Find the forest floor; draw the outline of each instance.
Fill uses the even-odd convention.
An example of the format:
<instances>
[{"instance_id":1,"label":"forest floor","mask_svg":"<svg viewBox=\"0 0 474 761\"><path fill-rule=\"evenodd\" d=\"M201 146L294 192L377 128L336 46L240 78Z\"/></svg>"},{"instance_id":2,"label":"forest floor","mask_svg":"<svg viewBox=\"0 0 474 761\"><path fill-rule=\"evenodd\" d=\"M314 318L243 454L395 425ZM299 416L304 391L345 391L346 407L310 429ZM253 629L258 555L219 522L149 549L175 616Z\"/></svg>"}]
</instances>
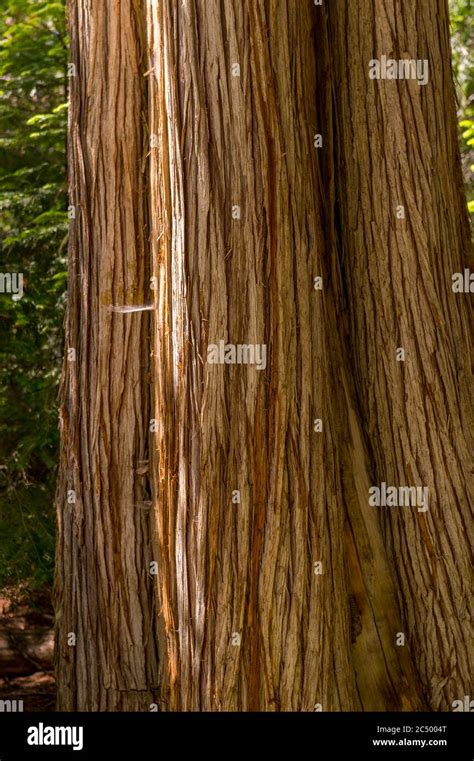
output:
<instances>
[{"instance_id":1,"label":"forest floor","mask_svg":"<svg viewBox=\"0 0 474 761\"><path fill-rule=\"evenodd\" d=\"M25 601L21 602L15 601L4 590L0 597L0 700L23 700L23 712L50 712L55 710L56 691L53 664L54 639L52 610L48 600L42 600L33 607Z\"/></svg>"}]
</instances>

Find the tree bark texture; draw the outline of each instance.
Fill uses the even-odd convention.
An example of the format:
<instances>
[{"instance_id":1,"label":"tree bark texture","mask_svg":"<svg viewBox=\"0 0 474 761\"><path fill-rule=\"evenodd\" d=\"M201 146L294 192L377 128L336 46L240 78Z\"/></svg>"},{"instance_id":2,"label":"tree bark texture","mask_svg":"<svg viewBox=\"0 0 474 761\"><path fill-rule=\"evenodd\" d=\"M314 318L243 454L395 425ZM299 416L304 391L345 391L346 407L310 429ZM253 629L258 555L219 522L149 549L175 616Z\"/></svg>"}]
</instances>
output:
<instances>
[{"instance_id":1,"label":"tree bark texture","mask_svg":"<svg viewBox=\"0 0 474 761\"><path fill-rule=\"evenodd\" d=\"M69 301L61 424L62 442L58 504L59 538L58 544L56 606L59 629L57 652L60 709L69 710L128 710L149 706L157 680L157 662L153 584L145 566L151 559L151 521L144 476L139 474L147 457L149 392L149 330L147 313L130 315L112 312L111 306L141 303L149 286L148 275L144 129L145 85L142 68L145 61L144 25L139 3L128 0L109 2L107 14L102 3L91 1L69 4L72 61L77 68L71 77L71 106L69 128L70 199L77 217L71 223Z\"/></svg>"},{"instance_id":2,"label":"tree bark texture","mask_svg":"<svg viewBox=\"0 0 474 761\"><path fill-rule=\"evenodd\" d=\"M470 692L472 669L472 617L470 529L472 525L472 409L469 403L471 368L469 296L452 292L452 273L462 272L469 260L470 237L461 179L450 57L448 8L444 0L397 4L389 0L359 3L356 14L349 3L338 0L327 5L334 77L334 105L337 151L337 202L339 207L343 274L349 308L351 363L354 370L362 420L367 433L372 462L372 484L425 485L429 490L429 510L424 513L392 509L382 515L386 546L398 581L407 635L430 704L435 710ZM428 59L431 83L426 88L412 81L367 81L367 63L384 55L397 59ZM405 362L396 362L396 348L405 348ZM405 218L397 218L398 207L404 206Z\"/></svg>"},{"instance_id":3,"label":"tree bark texture","mask_svg":"<svg viewBox=\"0 0 474 761\"><path fill-rule=\"evenodd\" d=\"M69 0L72 59L78 70L71 80L69 145L71 222L69 299L65 349L75 348L75 361L65 360L62 389L56 604L58 707L64 710L131 710L226 711L450 710L451 702L468 693L468 534L469 410L467 388L470 354L468 296L451 292L451 277L468 259L468 234L460 176L445 0L436 0L437 16L425 0L399 6L390 0L327 3L321 7L301 0ZM430 59L430 84L368 80L368 62L380 55ZM429 511L369 506L369 488L380 483L429 487ZM221 344L266 347L266 365L210 363L207 347ZM116 312L115 306L152 306L145 312ZM399 347L406 349L405 363L395 361Z\"/></svg>"},{"instance_id":4,"label":"tree bark texture","mask_svg":"<svg viewBox=\"0 0 474 761\"><path fill-rule=\"evenodd\" d=\"M315 62L310 5L227 2L212 2L156 4L149 20L153 34L153 66L159 69L151 91L152 131L163 129L151 170L152 240L156 241L154 260L159 286L155 355L156 394L154 416L161 421L154 452L160 590L163 602L170 669L169 706L175 709L233 710L312 710L318 702L327 710L350 709L354 705L347 606L333 603L347 598L343 549L343 506L330 403L325 302L313 289L313 277L321 272L324 247L313 136L315 129ZM267 344L269 369L206 364L207 346L220 342ZM324 435L311 432L314 417L324 417ZM240 206L241 219L232 219L232 206ZM232 504L233 490L240 491L240 504ZM240 77L231 76L234 62L240 65ZM315 562L322 562L322 575L315 575Z\"/></svg>"}]
</instances>

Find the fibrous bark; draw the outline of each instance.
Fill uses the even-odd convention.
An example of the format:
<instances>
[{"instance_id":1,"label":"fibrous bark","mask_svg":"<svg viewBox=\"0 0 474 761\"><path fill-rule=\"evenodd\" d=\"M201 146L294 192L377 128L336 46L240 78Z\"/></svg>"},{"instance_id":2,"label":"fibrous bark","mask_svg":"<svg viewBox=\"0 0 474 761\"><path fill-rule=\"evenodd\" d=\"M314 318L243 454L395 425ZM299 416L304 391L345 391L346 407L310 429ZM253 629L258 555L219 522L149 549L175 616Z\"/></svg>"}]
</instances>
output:
<instances>
[{"instance_id":1,"label":"fibrous bark","mask_svg":"<svg viewBox=\"0 0 474 761\"><path fill-rule=\"evenodd\" d=\"M140 3L129 0L111 0L105 13L102 3L90 0L69 5L72 64L69 128L70 202L74 209L69 246L69 299L61 412L61 474L58 491L58 538L56 597L57 622L58 706L64 710L107 710L148 709L158 679L152 579L149 574L150 550L150 516L142 461L147 460L149 391L146 376L149 358L148 315L114 313L110 307L141 303L149 296L144 162L145 158L143 113L145 98L143 17Z\"/></svg>"},{"instance_id":2,"label":"fibrous bark","mask_svg":"<svg viewBox=\"0 0 474 761\"><path fill-rule=\"evenodd\" d=\"M466 383L470 359L468 296L451 292L451 276L467 262L468 236L460 182L445 0L436 0L437 17L425 0L401 7L390 0L315 5L297 0L123 0L69 2L73 71L69 133L70 201L77 214L71 224L69 300L61 414L62 446L58 491L57 658L60 709L72 710L240 710L450 710L452 700L468 695L468 495L469 410ZM368 61L381 55L429 59L431 78L426 88L412 81L370 81ZM370 507L369 488L380 483L429 488L429 511ZM265 363L210 363L207 349L218 344L266 348ZM395 361L399 347L406 349L405 363Z\"/></svg>"},{"instance_id":3,"label":"fibrous bark","mask_svg":"<svg viewBox=\"0 0 474 761\"><path fill-rule=\"evenodd\" d=\"M154 413L160 424L153 446L160 585L170 669L168 706L175 709L233 710L313 710L318 703L326 710L350 709L355 705L343 547L343 506L330 399L324 296L313 289L313 278L321 274L324 249L315 147L315 67L311 6L284 3L207 1L194 3L152 2L148 21L152 45L151 130L160 137L151 165L152 238L155 243L154 272L159 282L155 358L156 391ZM267 345L267 370L250 366L206 364L207 346L218 342ZM313 419L322 417L324 434L313 432ZM231 502L235 491L240 492L240 503ZM234 206L240 206L240 218L233 218Z\"/></svg>"},{"instance_id":4,"label":"fibrous bark","mask_svg":"<svg viewBox=\"0 0 474 761\"><path fill-rule=\"evenodd\" d=\"M449 42L448 9L446 0L423 0L401 4L386 0L368 0L355 4L337 0L328 4L334 95L337 153L337 203L339 207L341 260L350 321L350 350L362 420L372 455L372 484L421 485L429 488L429 510L379 508L384 529L387 552L397 577L409 646L415 658L429 704L435 710L450 710L452 701L470 693L471 612L470 607L470 558L469 527L473 521L469 477L472 447L472 417L467 386L471 365L468 294L452 293L452 274L462 272L469 255L469 231L459 162ZM412 80L368 80L369 61L383 57L429 61L429 82L424 86ZM396 362L397 348L405 349L405 361Z\"/></svg>"}]
</instances>

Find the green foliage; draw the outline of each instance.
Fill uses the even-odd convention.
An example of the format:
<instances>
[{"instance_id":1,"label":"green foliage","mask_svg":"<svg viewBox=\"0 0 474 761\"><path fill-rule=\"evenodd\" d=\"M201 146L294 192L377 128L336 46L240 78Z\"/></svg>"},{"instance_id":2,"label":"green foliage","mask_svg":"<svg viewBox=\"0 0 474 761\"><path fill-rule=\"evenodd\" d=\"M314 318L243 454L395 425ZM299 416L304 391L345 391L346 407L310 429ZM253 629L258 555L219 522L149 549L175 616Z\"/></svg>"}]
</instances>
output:
<instances>
[{"instance_id":1,"label":"green foliage","mask_svg":"<svg viewBox=\"0 0 474 761\"><path fill-rule=\"evenodd\" d=\"M53 508L58 442L56 401L62 350L61 332L65 301L66 269L65 246L68 230L65 171L67 46L64 3L39 0L0 0L0 272L24 273L24 296L15 302L9 293L0 293L0 585L26 583L33 590L51 585L54 556L54 512Z\"/></svg>"},{"instance_id":2,"label":"green foliage","mask_svg":"<svg viewBox=\"0 0 474 761\"><path fill-rule=\"evenodd\" d=\"M472 54L474 47L474 9L472 0L450 0L450 12L452 35L453 66L456 85L458 104L458 118L460 131L461 151L463 169L467 190L469 211L474 214L474 65Z\"/></svg>"}]
</instances>

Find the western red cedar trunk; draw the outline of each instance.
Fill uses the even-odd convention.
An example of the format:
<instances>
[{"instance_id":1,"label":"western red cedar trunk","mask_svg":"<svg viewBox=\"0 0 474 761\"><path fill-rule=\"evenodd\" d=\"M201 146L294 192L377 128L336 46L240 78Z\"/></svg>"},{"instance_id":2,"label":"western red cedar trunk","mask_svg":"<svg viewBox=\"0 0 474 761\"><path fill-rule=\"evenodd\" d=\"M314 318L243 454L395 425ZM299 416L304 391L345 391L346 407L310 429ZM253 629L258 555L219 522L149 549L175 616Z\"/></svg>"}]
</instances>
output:
<instances>
[{"instance_id":1,"label":"western red cedar trunk","mask_svg":"<svg viewBox=\"0 0 474 761\"><path fill-rule=\"evenodd\" d=\"M372 484L423 486L429 488L429 511L419 513L416 508L370 508L380 510L388 555L396 574L404 615L407 645L414 655L428 701L434 710L451 710L452 701L470 693L470 666L469 527L473 512L469 484L472 420L466 385L471 367L468 294L452 293L452 274L463 271L469 251L469 234L459 162L449 43L447 0L420 0L410 3L395 3L390 0L367 0L354 4L337 0L328 4L337 144L337 196L340 212L342 270L350 313L351 352L361 416L373 462ZM428 59L430 80L425 86L409 80L369 80L369 62L384 55L394 59ZM397 348L405 349L405 361L396 362Z\"/></svg>"},{"instance_id":2,"label":"western red cedar trunk","mask_svg":"<svg viewBox=\"0 0 474 761\"><path fill-rule=\"evenodd\" d=\"M443 696L466 695L463 584L466 556L459 530L467 447L459 436L465 392L455 393L467 340L465 296L449 292L451 272L461 269L467 240L464 223L448 210L446 230L432 209L457 209L463 221L461 191L449 171L457 162L454 116L443 105L452 103L445 12L440 15L439 59L443 89L437 96L441 148L436 153L428 140L417 146L411 129L405 155L397 143L385 150L394 126L429 113L428 105L412 83L369 82L366 62L354 52L371 46L365 31L384 27L385 4L378 1L375 21L364 3L359 36L355 12L344 5L318 8L292 0L215 0L103 3L70 3L72 62L69 144L70 194L77 218L71 224L69 306L66 333L67 360L63 371L61 472L58 490L57 651L60 709L147 710L156 700L163 710L351 710L418 710L425 705L417 667L432 706L450 709L448 702L436 702L427 681L452 667ZM393 514L388 525L367 502L370 483L411 484L413 474L431 472L430 498L449 495L459 503L434 541L437 514ZM444 382L451 407L426 412L426 433L419 412L424 402L415 374L406 390L389 349L401 313L404 319L397 347L409 338L429 370L424 387L437 402ZM221 342L267 347L266 366L208 363L208 345ZM428 230L419 220L400 233L381 196L390 182L390 193L415 198L421 211L432 206ZM361 94L389 84L395 94L405 85L410 98L366 104ZM423 274L434 266L419 303L407 291L420 257ZM415 596L408 572L414 567L413 584L443 601L429 608ZM155 314L113 312L111 306L142 305L154 300ZM425 317L427 306L444 344L428 351L426 341L437 339ZM424 563L423 548L438 542L436 566ZM429 459L416 445L435 436ZM448 240L453 246L439 265L434 259ZM408 648L395 644L400 630L409 633ZM452 485L440 451L454 463ZM459 541L461 572L449 543ZM409 421L391 411L402 410L406 393ZM157 561L156 591L148 570ZM323 135L323 148L314 146L315 132ZM383 280L391 263L395 283ZM417 632L434 639L424 648ZM453 570L453 585L440 566ZM321 275L323 290L312 287Z\"/></svg>"},{"instance_id":3,"label":"western red cedar trunk","mask_svg":"<svg viewBox=\"0 0 474 761\"><path fill-rule=\"evenodd\" d=\"M155 336L155 394L153 414L159 427L152 444L158 533L159 589L163 607L170 679L162 691L163 706L184 710L315 710L349 710L357 704L350 658L349 613L344 564L343 507L332 410L324 293L313 289L313 279L322 274L324 245L315 146L315 58L312 35L312 8L309 3L217 1L182 3L167 1L151 4L148 22L153 68L150 107L151 132L157 135L157 148L151 150L151 219L158 309ZM208 345L220 343L267 345L268 367L207 363ZM323 433L313 432L315 418L323 419Z\"/></svg>"},{"instance_id":4,"label":"western red cedar trunk","mask_svg":"<svg viewBox=\"0 0 474 761\"><path fill-rule=\"evenodd\" d=\"M149 299L146 247L143 114L144 106L144 20L140 3L129 0L110 0L105 13L102 2L69 2L72 71L69 125L69 191L76 218L71 222L69 257L69 299L61 411L61 457L58 493L58 542L56 583L58 703L59 710L148 710L158 678L152 580L149 574L150 550L150 511L146 495L146 464L148 443L149 387L145 376L149 359L149 328L147 315L113 313L111 305L140 304Z\"/></svg>"},{"instance_id":5,"label":"western red cedar trunk","mask_svg":"<svg viewBox=\"0 0 474 761\"><path fill-rule=\"evenodd\" d=\"M330 337L328 362L331 375L332 400L337 428L334 444L339 452L345 509L345 559L349 583L351 624L352 658L361 710L367 711L417 711L426 709L421 683L408 648L396 646L397 633L401 630L401 611L397 596L396 581L385 548L378 514L368 506L367 496L370 483L371 460L366 433L362 424L354 380L350 348L347 295L342 276L337 232L339 222L336 202L335 119L333 104L334 86L326 9L322 7L316 11L317 90L318 132L322 132L324 149L318 152L321 180L320 192L323 204L323 224L326 246L324 274L325 280L326 326Z\"/></svg>"}]
</instances>

